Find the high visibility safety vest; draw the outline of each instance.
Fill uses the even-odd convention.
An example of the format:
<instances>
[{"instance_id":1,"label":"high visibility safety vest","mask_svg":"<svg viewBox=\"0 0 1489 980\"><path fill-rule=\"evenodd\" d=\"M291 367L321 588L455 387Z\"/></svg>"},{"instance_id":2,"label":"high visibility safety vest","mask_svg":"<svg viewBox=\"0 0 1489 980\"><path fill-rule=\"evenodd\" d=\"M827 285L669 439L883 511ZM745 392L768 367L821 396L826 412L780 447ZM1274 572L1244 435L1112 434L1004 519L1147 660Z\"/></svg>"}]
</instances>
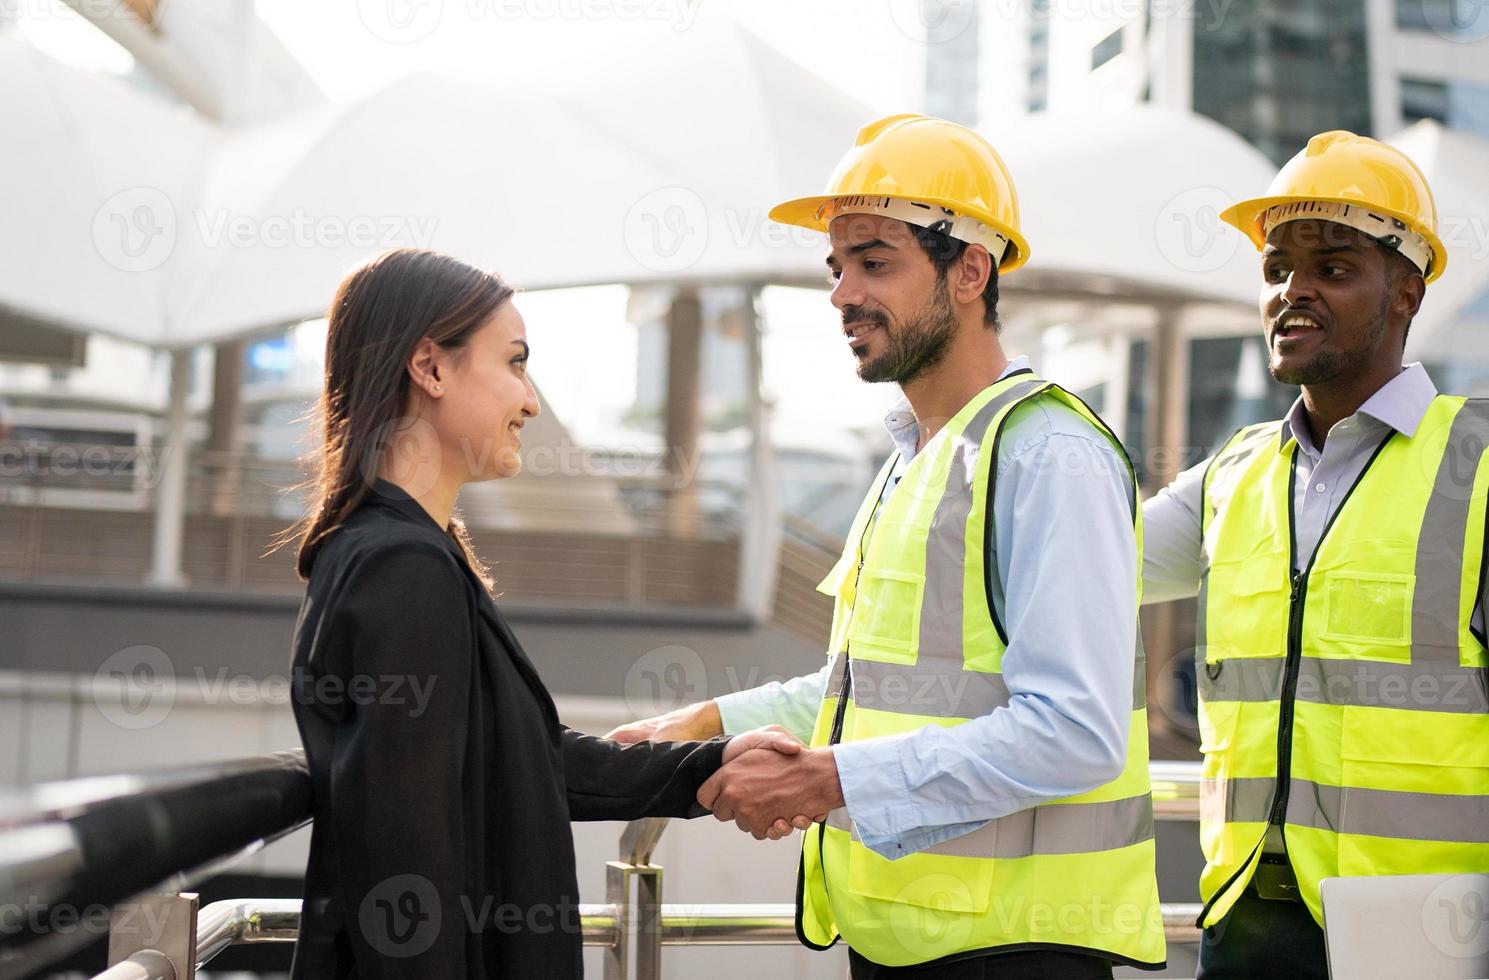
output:
<instances>
[{"instance_id":1,"label":"high visibility safety vest","mask_svg":"<svg viewBox=\"0 0 1489 980\"><path fill-rule=\"evenodd\" d=\"M1134 700L1126 764L1120 777L1088 793L1020 811L923 851L888 861L860 843L844 807L806 833L799 877L797 927L802 943L823 950L842 938L860 954L881 965L904 966L982 950L1071 949L1145 966L1163 965L1165 945L1155 873L1155 841L1149 777L1144 671L1139 638L1115 638L1111 656L1134 658ZM1079 399L1026 371L1001 379L974 398L914 457L887 501L879 501L895 460L887 463L856 517L841 560L819 589L836 597L830 646L831 676L812 736L812 746L911 732L929 725L954 726L1006 706L1010 697L1000 672L1009 637L993 612L986 581L991 489L1002 428L1014 406L1036 397L1056 400L1075 410L1122 451L1114 435ZM1140 515L1134 498L1134 531L1141 545Z\"/></svg>"},{"instance_id":2,"label":"high visibility safety vest","mask_svg":"<svg viewBox=\"0 0 1489 980\"><path fill-rule=\"evenodd\" d=\"M1306 904L1321 923L1320 881L1330 876L1489 872L1489 702L1484 639L1470 623L1484 572L1486 495L1489 491L1489 401L1438 395L1412 437L1393 431L1379 446L1329 522L1313 556L1294 554L1293 513L1297 443L1282 440L1280 421L1243 428L1216 454L1204 478L1202 559L1197 662L1203 764L1201 843L1207 862L1201 881L1204 926L1214 924L1230 909L1256 869L1268 823L1278 822Z\"/></svg>"}]
</instances>

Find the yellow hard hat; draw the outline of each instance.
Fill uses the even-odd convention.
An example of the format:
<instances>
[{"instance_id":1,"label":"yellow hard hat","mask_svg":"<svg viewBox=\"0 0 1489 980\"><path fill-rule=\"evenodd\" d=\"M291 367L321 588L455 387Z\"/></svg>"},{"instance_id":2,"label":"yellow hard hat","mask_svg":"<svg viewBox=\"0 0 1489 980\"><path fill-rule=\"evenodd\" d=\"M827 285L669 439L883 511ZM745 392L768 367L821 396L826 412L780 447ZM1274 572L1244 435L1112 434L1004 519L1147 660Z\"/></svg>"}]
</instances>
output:
<instances>
[{"instance_id":1,"label":"yellow hard hat","mask_svg":"<svg viewBox=\"0 0 1489 980\"><path fill-rule=\"evenodd\" d=\"M1354 227L1396 248L1416 265L1429 283L1441 275L1447 263L1447 252L1437 233L1437 214L1433 196L1423 173L1409 157L1392 146L1344 130L1318 134L1278 172L1264 197L1243 201L1224 211L1220 218L1245 233L1259 249L1265 245L1268 231L1283 221L1311 218L1338 222Z\"/></svg>"},{"instance_id":2,"label":"yellow hard hat","mask_svg":"<svg viewBox=\"0 0 1489 980\"><path fill-rule=\"evenodd\" d=\"M997 152L975 131L945 120L917 114L892 115L865 125L829 179L825 194L788 201L773 208L769 215L772 220L825 232L834 216L847 213L877 213L937 230L960 240L986 245L1003 275L1028 261L1029 247L1019 230L1018 203L1013 181Z\"/></svg>"}]
</instances>

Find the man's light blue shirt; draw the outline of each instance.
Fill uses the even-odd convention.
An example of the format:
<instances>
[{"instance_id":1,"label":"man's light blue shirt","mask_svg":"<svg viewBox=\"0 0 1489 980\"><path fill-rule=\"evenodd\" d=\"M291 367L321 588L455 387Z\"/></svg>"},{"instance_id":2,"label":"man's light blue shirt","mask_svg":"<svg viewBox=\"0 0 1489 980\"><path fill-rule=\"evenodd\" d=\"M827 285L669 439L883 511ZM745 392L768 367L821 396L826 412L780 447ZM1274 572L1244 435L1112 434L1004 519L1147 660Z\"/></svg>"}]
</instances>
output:
<instances>
[{"instance_id":1,"label":"man's light blue shirt","mask_svg":"<svg viewBox=\"0 0 1489 980\"><path fill-rule=\"evenodd\" d=\"M1046 802L1086 792L1113 780L1125 766L1131 715L1136 631L1137 548L1132 528L1132 482L1127 466L1111 442L1069 407L1043 398L1018 405L1006 421L997 460L993 496L993 535L988 572L994 606L1010 637L1002 672L1011 696L1008 705L954 727L927 726L911 733L837 745L834 750L846 807L865 846L891 859L976 830L989 821ZM828 683L826 665L820 672L717 698L725 733L733 734L767 724L778 724L808 740ZM884 420L906 464L917 454L918 428L908 402L902 400ZM1028 368L1027 357L1012 361L1003 375Z\"/></svg>"}]
</instances>

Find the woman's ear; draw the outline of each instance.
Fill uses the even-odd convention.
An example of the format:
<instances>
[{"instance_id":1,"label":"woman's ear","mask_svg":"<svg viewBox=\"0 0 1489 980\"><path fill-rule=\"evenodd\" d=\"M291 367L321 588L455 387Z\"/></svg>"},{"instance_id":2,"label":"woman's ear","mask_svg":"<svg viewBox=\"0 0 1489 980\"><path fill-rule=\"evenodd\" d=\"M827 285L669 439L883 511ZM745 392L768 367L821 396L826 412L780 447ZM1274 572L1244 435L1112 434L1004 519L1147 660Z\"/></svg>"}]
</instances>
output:
<instances>
[{"instance_id":1,"label":"woman's ear","mask_svg":"<svg viewBox=\"0 0 1489 980\"><path fill-rule=\"evenodd\" d=\"M441 376L442 351L438 344L427 336L418 341L408 362L407 369L413 385L426 395L433 397L441 397L443 392L443 384Z\"/></svg>"}]
</instances>

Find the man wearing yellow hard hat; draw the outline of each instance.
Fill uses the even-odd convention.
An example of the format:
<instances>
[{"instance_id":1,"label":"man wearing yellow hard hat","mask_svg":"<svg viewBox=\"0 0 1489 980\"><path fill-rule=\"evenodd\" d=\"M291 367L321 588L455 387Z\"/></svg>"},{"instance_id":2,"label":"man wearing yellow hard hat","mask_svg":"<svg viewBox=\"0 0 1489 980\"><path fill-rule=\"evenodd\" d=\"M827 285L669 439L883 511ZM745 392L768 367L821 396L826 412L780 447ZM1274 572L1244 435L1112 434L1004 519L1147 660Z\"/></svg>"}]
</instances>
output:
<instances>
[{"instance_id":1,"label":"man wearing yellow hard hat","mask_svg":"<svg viewBox=\"0 0 1489 980\"><path fill-rule=\"evenodd\" d=\"M810 742L810 749L763 765L734 765L701 788L699 801L761 837L789 832L788 818L806 813L798 902L798 936L815 949L846 940L853 977L1110 977L1113 962L1161 968L1166 952L1156 882L1142 659L1136 623L1141 533L1132 469L1115 435L1080 400L1005 355L999 340L998 281L1027 261L1014 186L997 152L972 130L939 119L903 114L866 125L821 194L779 205L772 219L827 232L832 299L861 379L899 384L906 398L885 419L896 448L867 493L835 568L819 588L836 602L825 667L815 674L738 693L616 730L622 739L700 737L777 722Z\"/></svg>"},{"instance_id":2,"label":"man wearing yellow hard hat","mask_svg":"<svg viewBox=\"0 0 1489 980\"><path fill-rule=\"evenodd\" d=\"M1285 419L1241 428L1216 454L1146 503L1145 600L1158 601L1198 594L1199 703L1204 769L1201 838L1205 858L1200 977L1327 977L1319 883L1330 876L1489 872L1489 697L1485 684L1485 503L1489 488L1489 402L1439 394L1421 364L1402 365L1405 337L1427 289L1447 265L1431 192L1418 166L1395 148L1346 132L1316 135L1279 173L1264 197L1240 203L1222 215L1262 250L1260 308L1272 377L1303 389Z\"/></svg>"}]
</instances>

